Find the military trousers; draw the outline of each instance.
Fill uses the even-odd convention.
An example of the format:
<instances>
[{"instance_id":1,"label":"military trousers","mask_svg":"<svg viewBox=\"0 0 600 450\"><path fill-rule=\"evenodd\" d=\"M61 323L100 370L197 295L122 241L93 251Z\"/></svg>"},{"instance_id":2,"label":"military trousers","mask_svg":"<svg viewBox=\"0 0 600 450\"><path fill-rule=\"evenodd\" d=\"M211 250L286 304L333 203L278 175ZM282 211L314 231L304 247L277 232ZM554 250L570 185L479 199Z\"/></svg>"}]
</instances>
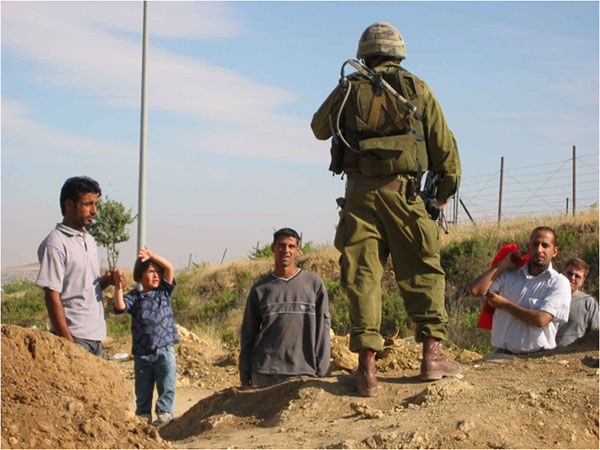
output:
<instances>
[{"instance_id":1,"label":"military trousers","mask_svg":"<svg viewBox=\"0 0 600 450\"><path fill-rule=\"evenodd\" d=\"M416 325L416 341L421 343L424 334L445 340L448 320L444 304L445 274L441 266L439 253L441 245L438 225L430 218L419 195L409 200L405 192L409 176L401 175L381 180L359 175L350 175L347 182L345 197L335 238L335 245L341 252L341 282L349 298L351 327L350 350L354 352L369 348L375 351L383 350L383 340L380 333L381 317L381 283L387 258L391 254L395 276L407 313Z\"/></svg>"}]
</instances>

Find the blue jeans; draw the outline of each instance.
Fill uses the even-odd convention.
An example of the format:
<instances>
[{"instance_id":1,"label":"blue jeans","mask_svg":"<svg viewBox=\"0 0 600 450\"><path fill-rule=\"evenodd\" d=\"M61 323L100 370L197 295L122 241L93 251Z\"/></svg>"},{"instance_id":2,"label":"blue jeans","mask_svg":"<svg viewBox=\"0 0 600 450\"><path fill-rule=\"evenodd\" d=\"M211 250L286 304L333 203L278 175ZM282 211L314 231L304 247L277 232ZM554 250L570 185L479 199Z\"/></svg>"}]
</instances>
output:
<instances>
[{"instance_id":1,"label":"blue jeans","mask_svg":"<svg viewBox=\"0 0 600 450\"><path fill-rule=\"evenodd\" d=\"M103 357L103 349L101 341L97 341L82 339L77 338L73 337L75 343L85 348L89 352L101 358Z\"/></svg>"},{"instance_id":2,"label":"blue jeans","mask_svg":"<svg viewBox=\"0 0 600 450\"><path fill-rule=\"evenodd\" d=\"M161 412L169 412L172 419L174 416L174 403L176 372L176 364L175 353L172 345L157 349L154 353L147 355L134 355L135 386L136 402L136 414L150 414L152 410L152 401L154 386L156 384L158 395L155 407L155 411L157 414Z\"/></svg>"}]
</instances>

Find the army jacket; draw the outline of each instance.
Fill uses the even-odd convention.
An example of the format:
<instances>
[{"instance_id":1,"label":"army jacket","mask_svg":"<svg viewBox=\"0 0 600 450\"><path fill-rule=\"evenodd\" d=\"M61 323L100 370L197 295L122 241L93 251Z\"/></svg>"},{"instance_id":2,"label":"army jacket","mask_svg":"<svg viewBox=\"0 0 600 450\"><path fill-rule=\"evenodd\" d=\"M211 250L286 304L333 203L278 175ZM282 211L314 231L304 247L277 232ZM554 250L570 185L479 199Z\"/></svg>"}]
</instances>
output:
<instances>
[{"instance_id":1,"label":"army jacket","mask_svg":"<svg viewBox=\"0 0 600 450\"><path fill-rule=\"evenodd\" d=\"M440 203L445 203L455 193L459 186L461 173L461 164L455 139L445 120L442 110L429 86L422 80L391 62L385 62L374 68L376 72L402 71L402 76L411 78L416 91L419 92L421 101L415 103L418 109L418 113L423 117L422 124L424 142L427 150L428 162L424 170L431 170L437 173L445 171L445 177L438 186L437 199ZM326 140L332 137L332 131L330 125L330 113L335 118L342 103L343 96L339 84L332 92L314 115L311 123L311 127L316 138L322 140ZM399 86L391 84L398 92L402 92ZM404 94L411 100L411 93ZM346 110L347 104L343 113L351 113Z\"/></svg>"}]
</instances>

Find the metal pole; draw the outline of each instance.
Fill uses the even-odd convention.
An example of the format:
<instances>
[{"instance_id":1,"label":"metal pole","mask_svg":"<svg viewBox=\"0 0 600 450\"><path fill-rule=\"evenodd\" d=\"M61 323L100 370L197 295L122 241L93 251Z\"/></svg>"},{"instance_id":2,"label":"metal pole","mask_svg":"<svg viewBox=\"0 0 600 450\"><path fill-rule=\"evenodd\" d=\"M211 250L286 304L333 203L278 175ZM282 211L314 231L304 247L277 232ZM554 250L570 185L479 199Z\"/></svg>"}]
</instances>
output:
<instances>
[{"instance_id":1,"label":"metal pole","mask_svg":"<svg viewBox=\"0 0 600 450\"><path fill-rule=\"evenodd\" d=\"M466 206L462 200L463 199L459 199L460 203L462 206L468 217L472 223L476 225L475 221L474 220L468 210Z\"/></svg>"},{"instance_id":2,"label":"metal pole","mask_svg":"<svg viewBox=\"0 0 600 450\"><path fill-rule=\"evenodd\" d=\"M147 31L147 1L143 1L143 38L142 61L141 96L141 113L140 136L139 180L138 195L138 235L137 246L140 248L145 245L146 238L145 234L146 214L146 106L145 102L146 86L146 56L148 40Z\"/></svg>"},{"instance_id":3,"label":"metal pole","mask_svg":"<svg viewBox=\"0 0 600 450\"><path fill-rule=\"evenodd\" d=\"M567 196L566 201L566 215L568 215L569 211L569 199Z\"/></svg>"},{"instance_id":4,"label":"metal pole","mask_svg":"<svg viewBox=\"0 0 600 450\"><path fill-rule=\"evenodd\" d=\"M500 179L499 191L498 212L498 219L497 221L499 227L501 222L502 203L503 183L504 161L504 157L501 157Z\"/></svg>"},{"instance_id":5,"label":"metal pole","mask_svg":"<svg viewBox=\"0 0 600 450\"><path fill-rule=\"evenodd\" d=\"M576 214L576 146L573 146L572 149L572 208L573 216L577 215Z\"/></svg>"}]
</instances>

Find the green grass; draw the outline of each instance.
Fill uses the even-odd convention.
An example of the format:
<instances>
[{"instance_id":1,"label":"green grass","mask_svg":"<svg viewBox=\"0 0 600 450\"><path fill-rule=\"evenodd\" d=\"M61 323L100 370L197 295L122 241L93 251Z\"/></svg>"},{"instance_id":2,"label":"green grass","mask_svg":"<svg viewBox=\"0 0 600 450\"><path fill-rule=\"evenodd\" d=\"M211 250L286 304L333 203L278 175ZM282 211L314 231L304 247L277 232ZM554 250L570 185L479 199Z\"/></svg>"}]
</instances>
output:
<instances>
[{"instance_id":1,"label":"green grass","mask_svg":"<svg viewBox=\"0 0 600 450\"><path fill-rule=\"evenodd\" d=\"M1 304L2 323L9 324L13 324L25 327L35 326L39 328L45 328L48 317L45 302L43 291L32 282L25 280L19 280L7 284L2 288L3 292Z\"/></svg>"}]
</instances>

